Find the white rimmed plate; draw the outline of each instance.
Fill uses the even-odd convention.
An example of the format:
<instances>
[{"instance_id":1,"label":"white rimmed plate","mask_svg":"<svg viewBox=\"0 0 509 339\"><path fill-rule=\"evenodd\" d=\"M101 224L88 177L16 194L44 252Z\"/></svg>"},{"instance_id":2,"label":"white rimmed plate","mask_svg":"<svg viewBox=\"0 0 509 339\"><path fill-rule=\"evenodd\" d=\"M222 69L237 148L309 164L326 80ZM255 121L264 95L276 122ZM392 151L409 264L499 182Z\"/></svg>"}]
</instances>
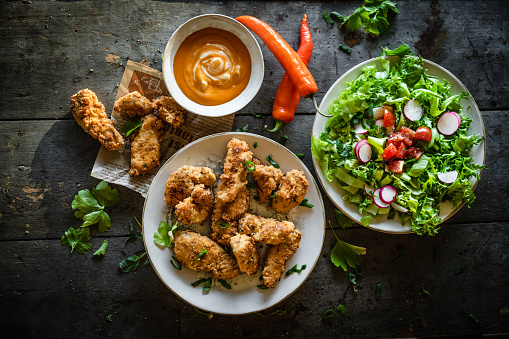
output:
<instances>
[{"instance_id":1,"label":"white rimmed plate","mask_svg":"<svg viewBox=\"0 0 509 339\"><path fill-rule=\"evenodd\" d=\"M143 209L143 225L145 246L155 271L166 286L178 296L194 306L214 313L235 315L256 312L270 307L280 302L297 290L313 270L321 252L325 231L325 214L322 199L317 185L308 169L290 150L269 139L255 134L229 132L217 134L202 138L188 145L173 155L161 168L151 184ZM201 166L209 166L217 173L221 172L227 150L226 145L234 137L246 141L255 157L268 164L265 159L269 154L280 165L283 173L294 169L303 170L310 185L306 197L313 208L298 206L288 213L288 217L302 233L300 247L296 253L286 264L285 271L297 264L299 268L304 264L308 267L299 274L295 273L283 278L274 289L260 289L255 286L262 284L259 279L261 272L251 278L244 274L228 281L232 289L225 289L215 280L209 294L203 294L201 286L191 287L192 283L203 277L210 277L210 273L196 272L186 268L181 271L176 270L170 263L171 256L174 254L173 249L157 247L153 241L159 222L166 219L168 211L164 199L164 190L166 182L172 172L184 165ZM253 213L268 217L274 214L272 207L254 202L249 206ZM195 229L201 233L207 233L207 229L202 226Z\"/></svg>"},{"instance_id":2,"label":"white rimmed plate","mask_svg":"<svg viewBox=\"0 0 509 339\"><path fill-rule=\"evenodd\" d=\"M338 208L354 221L361 224L362 215L358 212L358 206L343 200L343 196L348 193L340 188L336 181L330 182L324 176L317 159L313 157L313 163L320 183L328 196L337 208ZM333 84L324 97L319 107L320 111L326 113L333 100L337 98L342 91L347 88L346 82L350 82L358 78L361 74L364 67L376 65L381 71L382 69L378 58L373 58L357 65L345 73ZM388 220L386 214L373 219L368 227L375 230L388 233L412 233L411 225L406 224L401 226L401 220L397 214L393 220ZM459 94L463 91L468 91L466 87L451 73L439 65L428 60L424 60L424 66L427 70L427 74L436 76L441 80L445 79L453 85L451 95ZM481 115L478 106L474 100L470 95L469 99L465 99L461 101L463 108L463 113L473 120L469 130L469 134L476 134L485 135L484 127ZM478 145L474 146L470 153L474 158L475 163L480 164L484 164L485 158L485 142L483 141ZM444 221L453 215L460 209L463 204L454 209L451 202L446 202L441 204L441 209L439 217ZM319 136L324 131L325 125L328 119L318 114L315 117L312 134ZM393 66L400 60L397 56L387 57ZM473 178L471 181L474 189L478 182L478 179Z\"/></svg>"}]
</instances>

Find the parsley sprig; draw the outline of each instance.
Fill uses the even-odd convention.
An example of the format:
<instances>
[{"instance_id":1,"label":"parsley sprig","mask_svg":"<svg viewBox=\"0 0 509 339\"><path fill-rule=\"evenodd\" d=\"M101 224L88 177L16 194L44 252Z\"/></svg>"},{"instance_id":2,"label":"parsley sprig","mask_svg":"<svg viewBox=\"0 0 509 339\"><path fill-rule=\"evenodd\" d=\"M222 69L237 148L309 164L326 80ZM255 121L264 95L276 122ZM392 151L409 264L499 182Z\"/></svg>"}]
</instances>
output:
<instances>
[{"instance_id":1,"label":"parsley sprig","mask_svg":"<svg viewBox=\"0 0 509 339\"><path fill-rule=\"evenodd\" d=\"M88 228L81 228L75 229L70 227L61 238L61 244L67 246L71 247L71 254L75 248L79 254L83 254L90 249L92 245L91 246L90 239L91 239L90 232Z\"/></svg>"}]
</instances>

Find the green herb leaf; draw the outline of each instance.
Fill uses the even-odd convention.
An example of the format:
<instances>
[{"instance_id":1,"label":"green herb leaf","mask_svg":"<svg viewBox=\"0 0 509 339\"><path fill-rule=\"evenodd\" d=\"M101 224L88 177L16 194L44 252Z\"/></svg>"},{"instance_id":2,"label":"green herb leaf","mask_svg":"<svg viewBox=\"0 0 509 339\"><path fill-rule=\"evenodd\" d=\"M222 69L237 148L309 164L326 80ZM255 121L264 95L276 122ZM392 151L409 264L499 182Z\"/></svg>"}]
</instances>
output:
<instances>
[{"instance_id":1,"label":"green herb leaf","mask_svg":"<svg viewBox=\"0 0 509 339\"><path fill-rule=\"evenodd\" d=\"M334 313L334 310L332 309L328 309L330 310L326 310L322 315L321 319L326 319L332 317Z\"/></svg>"},{"instance_id":2,"label":"green herb leaf","mask_svg":"<svg viewBox=\"0 0 509 339\"><path fill-rule=\"evenodd\" d=\"M465 271L468 267L468 264L465 264L456 269L455 273L456 275L460 274Z\"/></svg>"},{"instance_id":3,"label":"green herb leaf","mask_svg":"<svg viewBox=\"0 0 509 339\"><path fill-rule=\"evenodd\" d=\"M298 158L302 159L305 155L306 154L300 153L294 153Z\"/></svg>"},{"instance_id":4,"label":"green herb leaf","mask_svg":"<svg viewBox=\"0 0 509 339\"><path fill-rule=\"evenodd\" d=\"M209 319L211 319L213 317L213 313L209 312L202 311L198 309L195 306L194 309L197 313L204 315Z\"/></svg>"},{"instance_id":5,"label":"green herb leaf","mask_svg":"<svg viewBox=\"0 0 509 339\"><path fill-rule=\"evenodd\" d=\"M171 260L170 258L170 262L173 267L178 270L182 270L182 266L180 262L179 262L173 255Z\"/></svg>"},{"instance_id":6,"label":"green herb leaf","mask_svg":"<svg viewBox=\"0 0 509 339\"><path fill-rule=\"evenodd\" d=\"M373 36L377 37L379 34L387 32L389 24L387 18L389 10L399 14L399 10L396 8L396 4L388 0L365 0L363 5L355 10L352 14L345 18L338 14L337 18L340 23L350 29L355 31L362 27L363 27L364 31L369 33Z\"/></svg>"},{"instance_id":7,"label":"green herb leaf","mask_svg":"<svg viewBox=\"0 0 509 339\"><path fill-rule=\"evenodd\" d=\"M127 136L128 136L132 133L138 128L142 126L142 123L140 119L136 118L129 120L127 120L121 128L121 131Z\"/></svg>"},{"instance_id":8,"label":"green herb leaf","mask_svg":"<svg viewBox=\"0 0 509 339\"><path fill-rule=\"evenodd\" d=\"M105 316L106 320L110 322L112 321L112 316L113 315L109 314Z\"/></svg>"},{"instance_id":9,"label":"green herb leaf","mask_svg":"<svg viewBox=\"0 0 509 339\"><path fill-rule=\"evenodd\" d=\"M209 279L207 278L202 278L190 284L194 287L198 286L207 281Z\"/></svg>"},{"instance_id":10,"label":"green herb leaf","mask_svg":"<svg viewBox=\"0 0 509 339\"><path fill-rule=\"evenodd\" d=\"M250 173L251 172L256 171L256 167L254 163L254 162L247 160L246 161L245 159L244 164Z\"/></svg>"},{"instance_id":11,"label":"green herb leaf","mask_svg":"<svg viewBox=\"0 0 509 339\"><path fill-rule=\"evenodd\" d=\"M257 312L256 314L262 317L266 318L266 315L261 312Z\"/></svg>"},{"instance_id":12,"label":"green herb leaf","mask_svg":"<svg viewBox=\"0 0 509 339\"><path fill-rule=\"evenodd\" d=\"M286 135L284 133L281 137L285 140L289 140L289 137Z\"/></svg>"},{"instance_id":13,"label":"green herb leaf","mask_svg":"<svg viewBox=\"0 0 509 339\"><path fill-rule=\"evenodd\" d=\"M379 299L381 295L382 289L381 283L378 283L376 287L376 298Z\"/></svg>"},{"instance_id":14,"label":"green herb leaf","mask_svg":"<svg viewBox=\"0 0 509 339\"><path fill-rule=\"evenodd\" d=\"M385 47L381 47L382 51L380 56L398 56L401 58L404 56L408 55L412 55L412 53L410 48L407 44L403 44L401 45L395 49L391 50Z\"/></svg>"},{"instance_id":15,"label":"green herb leaf","mask_svg":"<svg viewBox=\"0 0 509 339\"><path fill-rule=\"evenodd\" d=\"M257 142L254 142L253 147L254 148L256 149L258 145Z\"/></svg>"},{"instance_id":16,"label":"green herb leaf","mask_svg":"<svg viewBox=\"0 0 509 339\"><path fill-rule=\"evenodd\" d=\"M481 324L480 320L473 314L470 314L469 317L474 323L474 324L479 325Z\"/></svg>"},{"instance_id":17,"label":"green herb leaf","mask_svg":"<svg viewBox=\"0 0 509 339\"><path fill-rule=\"evenodd\" d=\"M360 265L362 261L360 255L366 255L366 248L355 246L342 241L338 238L332 229L333 233L336 238L337 242L331 252L330 258L334 265L338 267L342 267L344 271L347 271L347 266L354 268L359 265Z\"/></svg>"},{"instance_id":18,"label":"green herb leaf","mask_svg":"<svg viewBox=\"0 0 509 339\"><path fill-rule=\"evenodd\" d=\"M327 24L333 24L333 21L332 23L331 19L327 13L327 12L324 11L323 14L322 13L324 19L326 20Z\"/></svg>"},{"instance_id":19,"label":"green herb leaf","mask_svg":"<svg viewBox=\"0 0 509 339\"><path fill-rule=\"evenodd\" d=\"M173 237L169 235L169 232L173 232L177 227L177 223L173 224L173 226L171 226L167 223L163 221L161 221L158 227L158 231L154 233L154 240L153 240L155 244L164 247L171 247L173 244Z\"/></svg>"},{"instance_id":20,"label":"green herb leaf","mask_svg":"<svg viewBox=\"0 0 509 339\"><path fill-rule=\"evenodd\" d=\"M299 273L303 270L306 269L307 266L305 264L301 266L300 270L299 268L298 270L297 265L296 263L293 267L286 272L285 276L287 276L295 272L298 273Z\"/></svg>"},{"instance_id":21,"label":"green herb leaf","mask_svg":"<svg viewBox=\"0 0 509 339\"><path fill-rule=\"evenodd\" d=\"M285 310L277 310L271 313L268 314L272 315L286 315L287 311Z\"/></svg>"},{"instance_id":22,"label":"green herb leaf","mask_svg":"<svg viewBox=\"0 0 509 339\"><path fill-rule=\"evenodd\" d=\"M259 114L257 114L253 112L252 115L257 118L262 118L263 116Z\"/></svg>"},{"instance_id":23,"label":"green herb leaf","mask_svg":"<svg viewBox=\"0 0 509 339\"><path fill-rule=\"evenodd\" d=\"M336 307L336 309L342 314L346 314L347 311L345 306L341 304Z\"/></svg>"},{"instance_id":24,"label":"green herb leaf","mask_svg":"<svg viewBox=\"0 0 509 339\"><path fill-rule=\"evenodd\" d=\"M104 255L108 246L108 240L106 239L104 239L103 243L100 247L93 255Z\"/></svg>"},{"instance_id":25,"label":"green herb leaf","mask_svg":"<svg viewBox=\"0 0 509 339\"><path fill-rule=\"evenodd\" d=\"M134 271L139 267L141 258L143 258L146 254L146 252L141 255L142 256L133 255L123 260L119 265L120 269L125 273L128 273Z\"/></svg>"},{"instance_id":26,"label":"green herb leaf","mask_svg":"<svg viewBox=\"0 0 509 339\"><path fill-rule=\"evenodd\" d=\"M161 61L165 61L163 59L163 53L160 49L156 50L158 51L159 54L160 52Z\"/></svg>"},{"instance_id":27,"label":"green herb leaf","mask_svg":"<svg viewBox=\"0 0 509 339\"><path fill-rule=\"evenodd\" d=\"M240 128L236 129L236 132L246 132L249 126L247 123L246 125Z\"/></svg>"},{"instance_id":28,"label":"green herb leaf","mask_svg":"<svg viewBox=\"0 0 509 339\"><path fill-rule=\"evenodd\" d=\"M71 254L75 248L79 254L83 254L91 248L90 239L91 239L90 232L88 228L81 228L75 229L71 227L64 234L61 239L61 244L67 246L71 247Z\"/></svg>"},{"instance_id":29,"label":"green herb leaf","mask_svg":"<svg viewBox=\"0 0 509 339\"><path fill-rule=\"evenodd\" d=\"M204 293L208 293L209 292L212 285L212 278L208 278L203 284L203 291Z\"/></svg>"},{"instance_id":30,"label":"green herb leaf","mask_svg":"<svg viewBox=\"0 0 509 339\"><path fill-rule=\"evenodd\" d=\"M207 250L202 250L198 255L198 259L196 260L201 260L202 256L209 253L208 252Z\"/></svg>"},{"instance_id":31,"label":"green herb leaf","mask_svg":"<svg viewBox=\"0 0 509 339\"><path fill-rule=\"evenodd\" d=\"M331 12L330 17L335 21L338 23L342 24L343 23L345 19L342 15L337 12Z\"/></svg>"},{"instance_id":32,"label":"green herb leaf","mask_svg":"<svg viewBox=\"0 0 509 339\"><path fill-rule=\"evenodd\" d=\"M219 221L218 224L219 227L223 229L225 229L229 227L230 226L229 223L221 221Z\"/></svg>"},{"instance_id":33,"label":"green herb leaf","mask_svg":"<svg viewBox=\"0 0 509 339\"><path fill-rule=\"evenodd\" d=\"M343 228L343 229L352 227L355 223L349 218L341 211L337 209L335 209L335 213L336 219L340 227Z\"/></svg>"},{"instance_id":34,"label":"green herb leaf","mask_svg":"<svg viewBox=\"0 0 509 339\"><path fill-rule=\"evenodd\" d=\"M117 190L110 187L107 182L101 181L91 192L87 189L79 191L75 197L71 205L73 209L79 209L75 213L75 217L82 219L84 222L82 227L87 227L96 223L98 223L98 229L100 233L107 231L111 226L111 221L109 216L103 209L107 207L115 205L120 200L119 195Z\"/></svg>"},{"instance_id":35,"label":"green herb leaf","mask_svg":"<svg viewBox=\"0 0 509 339\"><path fill-rule=\"evenodd\" d=\"M355 274L354 274L350 272L348 273L349 275L349 280L352 284L356 285L356 278Z\"/></svg>"},{"instance_id":36,"label":"green herb leaf","mask_svg":"<svg viewBox=\"0 0 509 339\"><path fill-rule=\"evenodd\" d=\"M227 280L219 279L218 280L224 288L229 289L231 289L231 285L227 282L225 281Z\"/></svg>"},{"instance_id":37,"label":"green herb leaf","mask_svg":"<svg viewBox=\"0 0 509 339\"><path fill-rule=\"evenodd\" d=\"M272 155L268 155L270 156L266 157L266 159L272 166L276 168L280 168L280 166L273 160L272 159Z\"/></svg>"},{"instance_id":38,"label":"green herb leaf","mask_svg":"<svg viewBox=\"0 0 509 339\"><path fill-rule=\"evenodd\" d=\"M424 288L423 284L420 284L420 287L423 293L424 293L430 297L431 297L430 293Z\"/></svg>"},{"instance_id":39,"label":"green herb leaf","mask_svg":"<svg viewBox=\"0 0 509 339\"><path fill-rule=\"evenodd\" d=\"M308 203L308 199L303 199L301 202L300 204L299 202L299 206L303 206L305 207L312 208L315 206L313 205Z\"/></svg>"}]
</instances>

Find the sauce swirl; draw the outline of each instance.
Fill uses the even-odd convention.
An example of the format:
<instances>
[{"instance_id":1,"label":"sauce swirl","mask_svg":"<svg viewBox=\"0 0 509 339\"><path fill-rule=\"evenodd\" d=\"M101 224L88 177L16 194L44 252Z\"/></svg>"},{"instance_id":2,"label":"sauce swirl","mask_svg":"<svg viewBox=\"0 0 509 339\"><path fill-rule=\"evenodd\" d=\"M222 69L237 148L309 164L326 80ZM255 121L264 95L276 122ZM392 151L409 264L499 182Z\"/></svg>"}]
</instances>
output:
<instances>
[{"instance_id":1,"label":"sauce swirl","mask_svg":"<svg viewBox=\"0 0 509 339\"><path fill-rule=\"evenodd\" d=\"M199 104L210 106L223 104L237 97L247 86L251 73L251 62L249 51L239 38L227 31L215 28L205 28L194 33L187 37L179 47L175 55L173 66L174 73L177 84L184 94L191 100Z\"/></svg>"}]
</instances>

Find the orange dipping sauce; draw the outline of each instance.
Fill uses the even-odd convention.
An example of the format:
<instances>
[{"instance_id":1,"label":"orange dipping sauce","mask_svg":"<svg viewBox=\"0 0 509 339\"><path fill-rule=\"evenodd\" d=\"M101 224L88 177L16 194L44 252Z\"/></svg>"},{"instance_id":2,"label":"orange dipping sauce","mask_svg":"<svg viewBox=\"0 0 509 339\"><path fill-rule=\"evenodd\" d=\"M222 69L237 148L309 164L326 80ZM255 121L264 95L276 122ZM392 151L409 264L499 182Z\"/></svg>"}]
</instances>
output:
<instances>
[{"instance_id":1,"label":"orange dipping sauce","mask_svg":"<svg viewBox=\"0 0 509 339\"><path fill-rule=\"evenodd\" d=\"M208 27L200 30L188 36L179 47L174 58L173 69L176 83L185 95L191 100L202 105L211 106L223 104L235 98L247 87L251 74L251 59L248 50L242 41L235 35L225 30Z\"/></svg>"}]
</instances>

